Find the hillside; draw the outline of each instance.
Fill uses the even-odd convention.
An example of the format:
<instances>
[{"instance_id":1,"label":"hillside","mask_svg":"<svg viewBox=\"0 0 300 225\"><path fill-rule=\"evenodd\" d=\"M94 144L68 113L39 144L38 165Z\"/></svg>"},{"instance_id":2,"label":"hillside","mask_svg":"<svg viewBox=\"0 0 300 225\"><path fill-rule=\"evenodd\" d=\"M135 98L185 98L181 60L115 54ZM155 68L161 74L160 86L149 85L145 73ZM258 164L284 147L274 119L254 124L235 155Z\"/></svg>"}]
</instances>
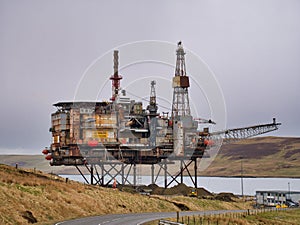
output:
<instances>
[{"instance_id":1,"label":"hillside","mask_svg":"<svg viewBox=\"0 0 300 225\"><path fill-rule=\"evenodd\" d=\"M38 170L40 170L47 173L64 174L77 174L77 171L75 167L59 166L51 166L49 165L49 161L45 160L45 156L42 154L38 155L0 155L0 163L6 165L15 166L17 163L19 168L30 168Z\"/></svg>"},{"instance_id":2,"label":"hillside","mask_svg":"<svg viewBox=\"0 0 300 225\"><path fill-rule=\"evenodd\" d=\"M284 137L262 137L258 138L253 138L244 140L236 143L224 145L221 148L217 156L210 166L204 171L200 172L201 175L210 176L240 176L241 172L241 162L242 160L243 174L244 176L269 177L300 177L300 138Z\"/></svg>"},{"instance_id":3,"label":"hillside","mask_svg":"<svg viewBox=\"0 0 300 225\"><path fill-rule=\"evenodd\" d=\"M17 169L13 167L5 165L0 165L0 197L1 201L0 210L0 224L20 224L24 225L37 222L36 224L52 224L56 221L58 221L87 216L116 213L148 212L167 211L194 210L217 209L245 209L250 207L251 202L242 202L238 199L224 201L207 199L200 199L181 196L167 197L141 195L136 193L130 193L116 189L87 185L72 181L66 182L64 179L57 176L43 173L39 171Z\"/></svg>"}]
</instances>

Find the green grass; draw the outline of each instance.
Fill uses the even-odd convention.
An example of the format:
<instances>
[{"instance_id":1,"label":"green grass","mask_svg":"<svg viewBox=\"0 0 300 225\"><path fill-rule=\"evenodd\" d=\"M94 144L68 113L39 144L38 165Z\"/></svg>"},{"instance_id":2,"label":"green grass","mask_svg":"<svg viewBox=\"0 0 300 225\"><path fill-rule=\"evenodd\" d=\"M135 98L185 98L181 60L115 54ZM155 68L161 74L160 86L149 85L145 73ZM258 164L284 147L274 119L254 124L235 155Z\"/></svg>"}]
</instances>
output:
<instances>
[{"instance_id":1,"label":"green grass","mask_svg":"<svg viewBox=\"0 0 300 225\"><path fill-rule=\"evenodd\" d=\"M263 210L259 212L252 211L251 215L247 215L247 213L230 213L221 215L205 216L187 216L179 218L179 222L189 225L207 224L216 225L214 224L223 225L229 225L227 224L234 225L232 224L241 225L271 225L269 224L276 225L300 225L300 209L287 209L289 210L284 210L265 212ZM158 224L158 221L152 221L144 225L153 225ZM177 222L175 218L170 218L166 220Z\"/></svg>"},{"instance_id":2,"label":"green grass","mask_svg":"<svg viewBox=\"0 0 300 225\"><path fill-rule=\"evenodd\" d=\"M284 224L299 225L300 223L300 209L292 209L294 210L278 211L261 213L257 215L251 215L246 217L245 220L251 224L254 224L259 221L262 224L270 224L279 225Z\"/></svg>"},{"instance_id":3,"label":"green grass","mask_svg":"<svg viewBox=\"0 0 300 225\"><path fill-rule=\"evenodd\" d=\"M22 185L18 184L16 184L16 188L22 192L26 192L31 194L37 196L42 194L42 190L40 190L40 188L29 186Z\"/></svg>"}]
</instances>

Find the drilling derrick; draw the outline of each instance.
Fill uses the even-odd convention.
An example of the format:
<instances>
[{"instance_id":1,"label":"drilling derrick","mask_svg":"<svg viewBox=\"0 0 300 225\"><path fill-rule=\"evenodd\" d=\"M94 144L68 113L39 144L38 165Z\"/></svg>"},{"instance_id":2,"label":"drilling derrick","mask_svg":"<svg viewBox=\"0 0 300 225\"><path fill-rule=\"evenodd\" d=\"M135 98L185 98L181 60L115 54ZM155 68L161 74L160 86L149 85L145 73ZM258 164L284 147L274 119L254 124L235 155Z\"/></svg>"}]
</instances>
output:
<instances>
[{"instance_id":1,"label":"drilling derrick","mask_svg":"<svg viewBox=\"0 0 300 225\"><path fill-rule=\"evenodd\" d=\"M152 81L151 82L150 97L149 106L148 104L147 109L149 112L149 129L150 133L149 140L149 144L151 148L155 148L156 144L156 139L157 133L156 131L157 119L156 117L158 116L157 111L158 108L156 102L156 98L155 87L156 83L154 80Z\"/></svg>"},{"instance_id":2,"label":"drilling derrick","mask_svg":"<svg viewBox=\"0 0 300 225\"><path fill-rule=\"evenodd\" d=\"M197 128L197 126L193 120L190 111L188 91L189 86L189 78L186 74L185 57L185 53L180 40L176 52L177 57L176 62L175 75L173 78L173 84L172 82L173 90L173 96L172 113L173 127L174 147L174 151L175 155L180 156L184 156L185 146L191 141L187 138L189 133L194 132Z\"/></svg>"},{"instance_id":3,"label":"drilling derrick","mask_svg":"<svg viewBox=\"0 0 300 225\"><path fill-rule=\"evenodd\" d=\"M156 117L157 113L157 109L158 109L156 102L156 98L155 87L156 83L153 79L153 81L151 81L150 99L150 102L147 108L147 111L148 109L150 115L155 115Z\"/></svg>"},{"instance_id":4,"label":"drilling derrick","mask_svg":"<svg viewBox=\"0 0 300 225\"><path fill-rule=\"evenodd\" d=\"M176 120L178 117L183 116L190 116L189 96L188 95L189 82L189 78L186 74L185 59L185 53L183 48L181 42L179 42L178 45L176 52L177 57L176 62L175 75L173 78L173 95L172 114L172 118Z\"/></svg>"},{"instance_id":5,"label":"drilling derrick","mask_svg":"<svg viewBox=\"0 0 300 225\"><path fill-rule=\"evenodd\" d=\"M118 52L116 49L114 52L114 73L110 78L111 81L112 79L112 95L111 100L114 102L119 93L120 87L120 81L122 78L123 77L119 75L118 70L118 63L119 65L118 58Z\"/></svg>"}]
</instances>

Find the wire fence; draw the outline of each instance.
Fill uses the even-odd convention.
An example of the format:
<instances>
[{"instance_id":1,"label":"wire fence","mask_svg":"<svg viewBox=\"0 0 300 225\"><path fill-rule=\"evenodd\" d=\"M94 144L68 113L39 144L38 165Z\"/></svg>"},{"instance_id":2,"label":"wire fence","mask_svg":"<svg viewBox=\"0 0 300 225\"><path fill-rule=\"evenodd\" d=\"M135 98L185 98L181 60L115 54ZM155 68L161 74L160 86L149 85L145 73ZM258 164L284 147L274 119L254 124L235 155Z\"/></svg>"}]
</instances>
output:
<instances>
[{"instance_id":1,"label":"wire fence","mask_svg":"<svg viewBox=\"0 0 300 225\"><path fill-rule=\"evenodd\" d=\"M199 215L185 216L181 216L174 219L168 220L160 220L158 224L161 225L171 225L175 224L188 225L242 225L246 224L245 220L243 219L247 216L254 215L265 212L278 211L283 210L287 210L287 209L265 208L261 209L252 209L244 210L241 212L232 212L216 214L204 215L206 214Z\"/></svg>"}]
</instances>

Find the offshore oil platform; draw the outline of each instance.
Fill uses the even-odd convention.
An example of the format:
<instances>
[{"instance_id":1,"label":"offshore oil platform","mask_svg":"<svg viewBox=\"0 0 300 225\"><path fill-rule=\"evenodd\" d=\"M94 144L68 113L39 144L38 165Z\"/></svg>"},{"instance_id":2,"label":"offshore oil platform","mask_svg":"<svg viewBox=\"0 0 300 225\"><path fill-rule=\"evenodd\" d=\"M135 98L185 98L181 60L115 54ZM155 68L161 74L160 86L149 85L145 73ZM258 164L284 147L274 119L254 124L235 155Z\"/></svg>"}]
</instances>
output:
<instances>
[{"instance_id":1,"label":"offshore oil platform","mask_svg":"<svg viewBox=\"0 0 300 225\"><path fill-rule=\"evenodd\" d=\"M271 123L215 132L210 132L209 128L198 130L199 124L215 124L211 119L195 119L191 114L188 91L190 86L189 77L186 73L185 54L181 41L177 44L175 73L172 82L173 96L171 113L159 114L155 88L156 82L151 80L150 89L150 97L148 105L144 108L142 102L136 101L126 96L126 91L121 88L120 82L123 77L119 74L118 63L118 51L114 51L113 59L113 74L110 78L112 85L112 96L109 102L59 102L53 105L58 109L51 116L52 125L50 129L52 136L51 146L43 151L52 166L75 166L87 183L106 186L114 182L123 185L127 184L136 186L137 182L136 166L142 164L151 166L151 183L155 183L162 172L165 178L164 183L165 188L174 183L183 183L183 176L187 174L197 189L197 160L209 156L209 149L219 141L229 142L246 138L277 130L279 125L274 118ZM168 169L168 165L179 161L179 172L172 175ZM86 168L91 178L87 179L86 174L82 172L82 168ZM128 178L129 174L133 174L133 181ZM193 162L193 173L189 171ZM159 167L158 173L155 172L155 166Z\"/></svg>"}]
</instances>

